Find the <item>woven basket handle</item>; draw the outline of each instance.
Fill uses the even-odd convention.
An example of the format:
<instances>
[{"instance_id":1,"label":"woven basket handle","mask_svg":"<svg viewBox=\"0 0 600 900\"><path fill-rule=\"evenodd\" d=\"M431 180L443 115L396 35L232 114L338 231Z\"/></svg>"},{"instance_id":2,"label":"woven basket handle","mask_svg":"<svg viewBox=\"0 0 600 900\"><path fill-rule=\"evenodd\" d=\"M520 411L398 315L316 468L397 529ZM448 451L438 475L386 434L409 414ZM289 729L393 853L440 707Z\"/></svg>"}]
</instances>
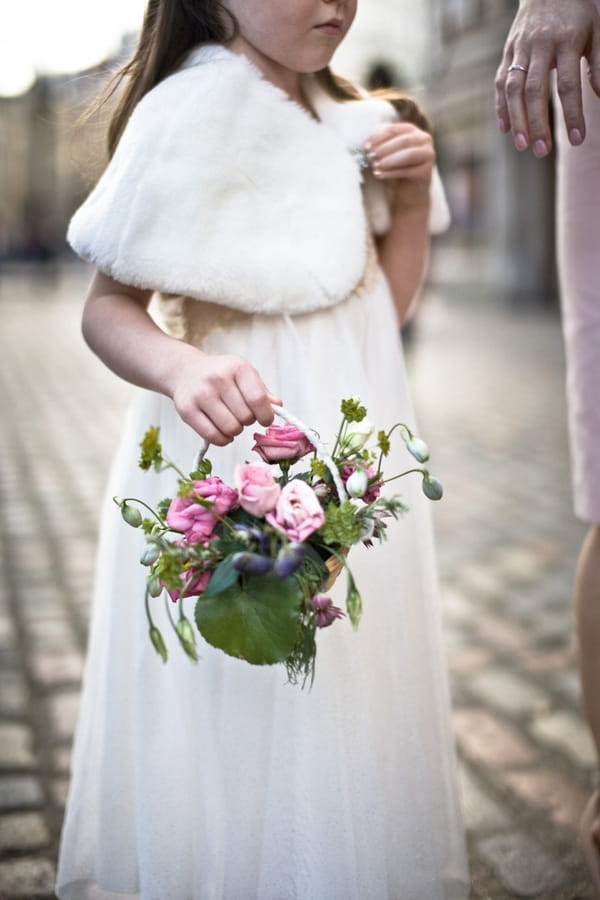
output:
<instances>
[{"instance_id":1,"label":"woven basket handle","mask_svg":"<svg viewBox=\"0 0 600 900\"><path fill-rule=\"evenodd\" d=\"M348 497L344 485L337 468L331 456L315 432L294 415L282 406L273 404L272 409L275 415L297 428L311 443L315 448L318 457L328 468L337 491L340 502L346 501ZM202 440L198 457L198 462L203 458L207 451L209 444L204 438Z\"/></svg>"}]
</instances>

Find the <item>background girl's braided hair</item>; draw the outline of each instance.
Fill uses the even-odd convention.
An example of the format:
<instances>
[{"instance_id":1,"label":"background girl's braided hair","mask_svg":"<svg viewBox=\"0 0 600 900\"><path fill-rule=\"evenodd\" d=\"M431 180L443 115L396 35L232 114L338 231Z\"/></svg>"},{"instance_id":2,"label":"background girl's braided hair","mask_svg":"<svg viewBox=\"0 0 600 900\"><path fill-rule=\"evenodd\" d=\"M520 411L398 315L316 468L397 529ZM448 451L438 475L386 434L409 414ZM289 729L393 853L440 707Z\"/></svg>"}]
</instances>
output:
<instances>
[{"instance_id":1,"label":"background girl's braided hair","mask_svg":"<svg viewBox=\"0 0 600 900\"><path fill-rule=\"evenodd\" d=\"M137 45L131 60L118 70L90 112L96 111L116 95L116 105L112 113L107 134L108 153L112 156L131 113L143 96L165 78L176 71L189 51L200 44L213 43L226 44L238 34L238 25L233 15L217 0L148 0L144 18ZM415 101L401 92L389 88L370 93L392 103L403 120L409 121L426 131L432 130L428 119ZM327 67L316 74L317 81L331 97L341 102L361 99L365 96L349 81L336 75Z\"/></svg>"}]
</instances>

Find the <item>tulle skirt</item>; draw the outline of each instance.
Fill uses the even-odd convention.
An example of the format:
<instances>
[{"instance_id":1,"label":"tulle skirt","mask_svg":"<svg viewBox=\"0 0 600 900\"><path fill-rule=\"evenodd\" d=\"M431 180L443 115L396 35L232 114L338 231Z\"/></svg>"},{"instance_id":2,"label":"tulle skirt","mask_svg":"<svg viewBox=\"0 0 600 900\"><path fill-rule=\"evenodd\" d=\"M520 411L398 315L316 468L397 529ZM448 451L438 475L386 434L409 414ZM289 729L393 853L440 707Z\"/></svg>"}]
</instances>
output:
<instances>
[{"instance_id":1,"label":"tulle skirt","mask_svg":"<svg viewBox=\"0 0 600 900\"><path fill-rule=\"evenodd\" d=\"M138 562L144 537L123 522L111 496L138 496L152 503L174 492L173 477L142 472L137 466L138 444L148 425L160 425L164 449L189 471L198 452L198 437L178 419L169 400L140 390L135 397L112 471L102 526L89 650L60 857L57 892L61 900L136 898L153 900L457 900L468 896L462 825L457 794L447 686L428 502L421 494L419 475L393 483L411 509L403 519L389 526L389 541L371 549L353 548L350 563L363 597L364 615L357 633L346 619L319 633L315 683L310 690L288 684L284 666L256 667L227 656L200 641L200 662L194 666L170 637L163 599L152 600L154 617L169 643L169 662L164 665L150 644L143 603L145 569ZM212 330L202 343L205 351L237 353L249 359L287 406L332 444L342 397L360 396L378 428L402 421L414 426L396 325L386 284L381 278L368 296L354 297L329 310L304 316L244 317ZM231 484L235 462L251 459L252 428L228 447L209 452L215 472ZM386 474L397 474L414 462L398 439L386 465ZM332 590L336 604L344 606L344 576Z\"/></svg>"}]
</instances>

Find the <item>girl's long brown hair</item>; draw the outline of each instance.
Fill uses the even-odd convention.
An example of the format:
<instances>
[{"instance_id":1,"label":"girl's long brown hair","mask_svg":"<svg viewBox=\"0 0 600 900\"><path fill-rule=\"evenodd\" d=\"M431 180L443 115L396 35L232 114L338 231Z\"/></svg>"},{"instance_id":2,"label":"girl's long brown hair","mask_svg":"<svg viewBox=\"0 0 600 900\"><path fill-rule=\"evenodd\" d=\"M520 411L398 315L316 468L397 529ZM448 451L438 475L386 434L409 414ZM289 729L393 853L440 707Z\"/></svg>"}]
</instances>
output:
<instances>
[{"instance_id":1,"label":"girl's long brown hair","mask_svg":"<svg viewBox=\"0 0 600 900\"><path fill-rule=\"evenodd\" d=\"M148 0L142 27L133 57L113 77L96 105L97 110L118 92L119 96L108 127L107 140L109 156L113 154L132 111L145 94L178 68L186 54L195 46L208 43L226 43L234 38L238 30L236 19L218 0ZM429 122L415 101L398 91L385 89L374 94L388 100L396 107L402 119L413 122L425 130L430 130ZM317 79L324 90L340 102L365 98L350 82L336 75L327 67L316 74Z\"/></svg>"}]
</instances>

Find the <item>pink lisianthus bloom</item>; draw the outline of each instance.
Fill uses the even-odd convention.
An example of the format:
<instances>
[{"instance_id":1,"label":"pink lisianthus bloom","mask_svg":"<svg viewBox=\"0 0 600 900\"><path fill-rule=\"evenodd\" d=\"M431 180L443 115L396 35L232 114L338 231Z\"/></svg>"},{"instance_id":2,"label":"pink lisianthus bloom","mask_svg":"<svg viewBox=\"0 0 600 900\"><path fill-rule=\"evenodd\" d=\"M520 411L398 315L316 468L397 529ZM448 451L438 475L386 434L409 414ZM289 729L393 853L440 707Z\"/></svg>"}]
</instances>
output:
<instances>
[{"instance_id":1,"label":"pink lisianthus bloom","mask_svg":"<svg viewBox=\"0 0 600 900\"><path fill-rule=\"evenodd\" d=\"M171 502L166 518L167 524L174 530L184 532L187 542L194 543L206 541L212 535L218 516L223 515L238 505L238 496L237 491L227 485L219 478L214 475L206 479L194 481L192 487L186 496L176 496ZM210 508L195 502L195 498L200 498L213 504Z\"/></svg>"},{"instance_id":2,"label":"pink lisianthus bloom","mask_svg":"<svg viewBox=\"0 0 600 900\"><path fill-rule=\"evenodd\" d=\"M313 450L314 446L304 434L292 425L270 425L263 434L259 433L254 434L255 443L252 449L258 453L265 462L270 463L298 459Z\"/></svg>"},{"instance_id":3,"label":"pink lisianthus bloom","mask_svg":"<svg viewBox=\"0 0 600 900\"><path fill-rule=\"evenodd\" d=\"M176 602L182 597L190 597L200 595L206 588L211 577L212 573L212 569L192 570L185 571L180 574L181 588L173 590L167 590L172 601Z\"/></svg>"},{"instance_id":4,"label":"pink lisianthus bloom","mask_svg":"<svg viewBox=\"0 0 600 900\"><path fill-rule=\"evenodd\" d=\"M241 464L236 466L235 473L235 482L238 492L240 506L247 512L260 518L274 509L281 493L281 486L275 481L268 468L262 465Z\"/></svg>"},{"instance_id":5,"label":"pink lisianthus bloom","mask_svg":"<svg viewBox=\"0 0 600 900\"><path fill-rule=\"evenodd\" d=\"M293 479L283 486L280 496L274 511L265 516L268 523L283 531L291 541L302 542L322 526L325 520L325 515L317 497L311 487L305 482L299 479Z\"/></svg>"},{"instance_id":6,"label":"pink lisianthus bloom","mask_svg":"<svg viewBox=\"0 0 600 900\"><path fill-rule=\"evenodd\" d=\"M381 490L381 482L376 482L370 484L366 491L361 498L365 503L372 503L379 497ZM355 472L356 467L352 465L343 465L341 472L342 480L345 486L350 476ZM376 476L376 472L372 466L368 465L362 467L368 478L369 482Z\"/></svg>"}]
</instances>

